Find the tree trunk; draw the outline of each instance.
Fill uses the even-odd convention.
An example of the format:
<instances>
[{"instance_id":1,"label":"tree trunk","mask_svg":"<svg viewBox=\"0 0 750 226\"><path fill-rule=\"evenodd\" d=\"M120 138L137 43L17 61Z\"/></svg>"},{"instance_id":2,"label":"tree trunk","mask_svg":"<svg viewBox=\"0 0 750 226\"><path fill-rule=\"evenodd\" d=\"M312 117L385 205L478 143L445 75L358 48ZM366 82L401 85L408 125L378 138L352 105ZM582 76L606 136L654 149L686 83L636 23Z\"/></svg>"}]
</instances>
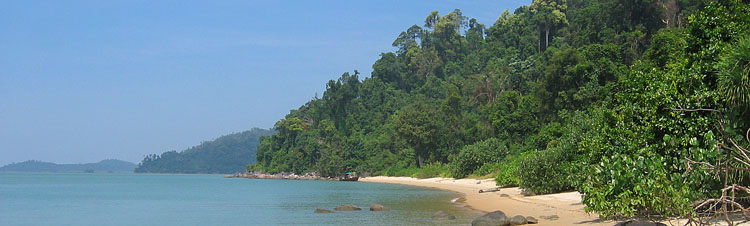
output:
<instances>
[{"instance_id":1,"label":"tree trunk","mask_svg":"<svg viewBox=\"0 0 750 226\"><path fill-rule=\"evenodd\" d=\"M538 53L541 53L541 45L542 39L540 38L538 38L538 45L537 47ZM540 34L539 33L540 31L537 32L537 38Z\"/></svg>"},{"instance_id":2,"label":"tree trunk","mask_svg":"<svg viewBox=\"0 0 750 226\"><path fill-rule=\"evenodd\" d=\"M418 162L419 168L423 168L424 164L423 159L421 155L421 154L416 155L418 156Z\"/></svg>"},{"instance_id":3,"label":"tree trunk","mask_svg":"<svg viewBox=\"0 0 750 226\"><path fill-rule=\"evenodd\" d=\"M546 34L545 35L545 49L548 48L549 41L549 37L550 27L548 23L545 27Z\"/></svg>"}]
</instances>

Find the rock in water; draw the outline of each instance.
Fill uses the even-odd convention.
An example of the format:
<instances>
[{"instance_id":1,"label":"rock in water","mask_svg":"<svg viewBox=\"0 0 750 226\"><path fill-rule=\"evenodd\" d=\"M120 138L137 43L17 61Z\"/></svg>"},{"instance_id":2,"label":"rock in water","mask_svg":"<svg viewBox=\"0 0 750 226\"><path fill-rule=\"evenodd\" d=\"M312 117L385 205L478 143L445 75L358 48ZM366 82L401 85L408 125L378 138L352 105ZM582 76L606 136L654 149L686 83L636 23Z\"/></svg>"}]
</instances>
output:
<instances>
[{"instance_id":1,"label":"rock in water","mask_svg":"<svg viewBox=\"0 0 750 226\"><path fill-rule=\"evenodd\" d=\"M450 201L454 203L458 202L462 202L461 203L466 201L466 198L462 197L457 197L459 198L455 198Z\"/></svg>"},{"instance_id":2,"label":"rock in water","mask_svg":"<svg viewBox=\"0 0 750 226\"><path fill-rule=\"evenodd\" d=\"M370 207L370 211L385 211L389 210L389 209L379 204L371 204Z\"/></svg>"},{"instance_id":3,"label":"rock in water","mask_svg":"<svg viewBox=\"0 0 750 226\"><path fill-rule=\"evenodd\" d=\"M517 225L523 225L527 224L527 219L523 216L519 215L515 215L517 216L512 217L509 222L511 223L509 224L514 226Z\"/></svg>"},{"instance_id":4,"label":"rock in water","mask_svg":"<svg viewBox=\"0 0 750 226\"><path fill-rule=\"evenodd\" d=\"M504 212L498 210L498 211L491 212L477 218L472 221L472 226L505 226L509 224L509 220L507 216L506 216Z\"/></svg>"},{"instance_id":5,"label":"rock in water","mask_svg":"<svg viewBox=\"0 0 750 226\"><path fill-rule=\"evenodd\" d=\"M333 208L337 211L357 211L362 209L354 205L349 204L345 204L343 205L338 206L335 208Z\"/></svg>"},{"instance_id":6,"label":"rock in water","mask_svg":"<svg viewBox=\"0 0 750 226\"><path fill-rule=\"evenodd\" d=\"M531 216L527 216L526 219L527 219L527 223L530 224L536 224L538 223L538 219L535 218Z\"/></svg>"},{"instance_id":7,"label":"rock in water","mask_svg":"<svg viewBox=\"0 0 750 226\"><path fill-rule=\"evenodd\" d=\"M435 213L432 218L434 220L454 220L457 218L452 214L448 213L441 210Z\"/></svg>"},{"instance_id":8,"label":"rock in water","mask_svg":"<svg viewBox=\"0 0 750 226\"><path fill-rule=\"evenodd\" d=\"M317 209L316 208L315 213L334 213L333 211L325 209Z\"/></svg>"}]
</instances>

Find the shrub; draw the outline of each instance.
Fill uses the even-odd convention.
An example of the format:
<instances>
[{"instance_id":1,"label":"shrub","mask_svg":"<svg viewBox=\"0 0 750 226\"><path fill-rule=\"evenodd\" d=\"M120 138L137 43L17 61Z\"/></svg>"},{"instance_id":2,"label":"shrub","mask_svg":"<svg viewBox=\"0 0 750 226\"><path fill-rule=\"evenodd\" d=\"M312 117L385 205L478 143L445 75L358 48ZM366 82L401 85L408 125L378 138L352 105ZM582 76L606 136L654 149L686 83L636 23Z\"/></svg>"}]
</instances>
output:
<instances>
[{"instance_id":1,"label":"shrub","mask_svg":"<svg viewBox=\"0 0 750 226\"><path fill-rule=\"evenodd\" d=\"M422 179L426 178L443 177L448 177L449 175L449 166L438 162L435 163L431 163L424 166L423 168L416 170L417 171L409 176Z\"/></svg>"},{"instance_id":2,"label":"shrub","mask_svg":"<svg viewBox=\"0 0 750 226\"><path fill-rule=\"evenodd\" d=\"M521 161L517 171L518 173L519 185L523 188L529 189L535 193L540 194L545 194L558 192L572 189L572 183L568 178L572 173L571 163L565 159L563 155L559 151L553 150L539 151L531 152L529 157Z\"/></svg>"},{"instance_id":3,"label":"shrub","mask_svg":"<svg viewBox=\"0 0 750 226\"><path fill-rule=\"evenodd\" d=\"M517 156L510 156L498 164L498 166L495 177L495 181L498 186L515 186L519 185L519 178L517 170L521 162L525 159L530 157L534 152L527 152L521 154Z\"/></svg>"},{"instance_id":4,"label":"shrub","mask_svg":"<svg viewBox=\"0 0 750 226\"><path fill-rule=\"evenodd\" d=\"M450 165L450 172L453 177L458 178L463 178L480 168L487 163L498 162L505 158L508 152L507 148L498 138L491 138L486 140L475 143L471 145L464 146L459 153L459 154L454 157Z\"/></svg>"},{"instance_id":5,"label":"shrub","mask_svg":"<svg viewBox=\"0 0 750 226\"><path fill-rule=\"evenodd\" d=\"M474 171L473 175L480 176L490 175L496 173L502 166L503 162L493 162L491 163L487 163L482 166L478 169Z\"/></svg>"},{"instance_id":6,"label":"shrub","mask_svg":"<svg viewBox=\"0 0 750 226\"><path fill-rule=\"evenodd\" d=\"M419 168L414 167L404 168L396 166L392 166L387 168L383 170L381 174L384 176L410 176L414 174L415 174L418 169Z\"/></svg>"},{"instance_id":7,"label":"shrub","mask_svg":"<svg viewBox=\"0 0 750 226\"><path fill-rule=\"evenodd\" d=\"M426 164L423 168L411 167L406 168L395 166L389 167L380 172L380 175L387 176L400 176L420 178L420 179L438 177L450 177L449 166L438 162Z\"/></svg>"}]
</instances>

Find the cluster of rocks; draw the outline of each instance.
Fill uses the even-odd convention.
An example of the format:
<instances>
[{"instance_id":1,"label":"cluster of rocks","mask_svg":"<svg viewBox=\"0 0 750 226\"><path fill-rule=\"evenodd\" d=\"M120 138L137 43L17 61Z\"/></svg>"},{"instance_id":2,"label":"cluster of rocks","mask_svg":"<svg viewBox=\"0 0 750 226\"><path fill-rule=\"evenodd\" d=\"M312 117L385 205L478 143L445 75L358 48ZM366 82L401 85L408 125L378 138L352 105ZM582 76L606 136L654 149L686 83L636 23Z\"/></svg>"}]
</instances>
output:
<instances>
[{"instance_id":1,"label":"cluster of rocks","mask_svg":"<svg viewBox=\"0 0 750 226\"><path fill-rule=\"evenodd\" d=\"M339 211L356 211L363 210L355 205L347 204L343 204L345 205L340 205L334 208L334 210ZM382 205L378 204L371 204L370 207L370 211L385 211L389 210L388 208ZM315 213L333 213L335 212L330 210L324 209L317 209L316 208Z\"/></svg>"},{"instance_id":2,"label":"cluster of rocks","mask_svg":"<svg viewBox=\"0 0 750 226\"><path fill-rule=\"evenodd\" d=\"M523 217L525 216L518 215L510 218L506 216L505 212L499 211L494 211L486 214L477 218L472 221L472 226L500 226L515 225L536 224L539 222L536 218L529 216Z\"/></svg>"},{"instance_id":3,"label":"cluster of rocks","mask_svg":"<svg viewBox=\"0 0 750 226\"><path fill-rule=\"evenodd\" d=\"M315 172L305 173L307 174L298 175L294 173L288 173L284 172L273 174L269 174L258 171L254 172L237 173L233 175L225 175L226 178L238 178L261 179L276 179L299 180L337 180L337 178L321 177L319 173Z\"/></svg>"},{"instance_id":4,"label":"cluster of rocks","mask_svg":"<svg viewBox=\"0 0 750 226\"><path fill-rule=\"evenodd\" d=\"M447 212L441 210L441 211L436 212L432 217L433 220L455 220L456 218L454 215Z\"/></svg>"},{"instance_id":5,"label":"cluster of rocks","mask_svg":"<svg viewBox=\"0 0 750 226\"><path fill-rule=\"evenodd\" d=\"M536 218L529 216L523 217L525 216L518 215L510 218L506 216L504 212L498 210L498 211L491 212L477 218L472 221L472 226L500 226L533 224L537 224L539 222ZM454 215L444 211L438 211L432 216L432 220L438 221L449 220L455 220L456 218Z\"/></svg>"}]
</instances>

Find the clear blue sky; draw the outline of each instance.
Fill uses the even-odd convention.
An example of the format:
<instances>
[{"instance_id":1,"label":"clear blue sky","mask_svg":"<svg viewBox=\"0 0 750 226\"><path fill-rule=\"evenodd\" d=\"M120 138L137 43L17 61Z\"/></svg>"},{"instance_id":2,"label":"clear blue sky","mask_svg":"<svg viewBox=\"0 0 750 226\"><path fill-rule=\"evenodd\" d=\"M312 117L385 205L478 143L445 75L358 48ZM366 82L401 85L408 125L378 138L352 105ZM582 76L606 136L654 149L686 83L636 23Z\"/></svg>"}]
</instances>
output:
<instances>
[{"instance_id":1,"label":"clear blue sky","mask_svg":"<svg viewBox=\"0 0 750 226\"><path fill-rule=\"evenodd\" d=\"M433 9L445 14L458 7L466 15L490 27L504 10L530 4L531 0L485 1L155 1L95 1L7 1L0 8L0 165L32 159L62 163L83 163L115 158L138 163L146 154L175 150L180 151L224 134L242 131L255 127L270 128L291 109L295 109L325 89L325 83L355 69L369 77L372 65L380 53L396 50L389 44L403 31L414 24L423 25L424 19Z\"/></svg>"}]
</instances>

